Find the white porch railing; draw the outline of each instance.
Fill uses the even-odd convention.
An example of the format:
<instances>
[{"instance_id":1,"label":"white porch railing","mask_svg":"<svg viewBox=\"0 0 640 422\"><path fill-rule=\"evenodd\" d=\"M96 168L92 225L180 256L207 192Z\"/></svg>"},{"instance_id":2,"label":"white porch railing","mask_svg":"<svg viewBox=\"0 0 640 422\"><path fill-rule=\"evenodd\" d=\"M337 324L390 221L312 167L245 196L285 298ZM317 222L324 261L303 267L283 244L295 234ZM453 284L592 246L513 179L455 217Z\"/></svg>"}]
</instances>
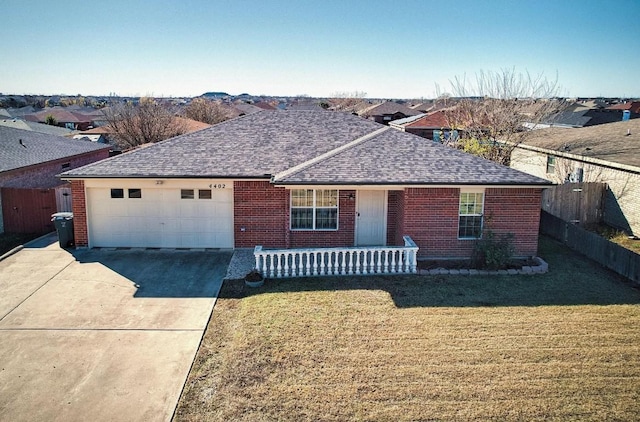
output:
<instances>
[{"instance_id":1,"label":"white porch railing","mask_svg":"<svg viewBox=\"0 0 640 422\"><path fill-rule=\"evenodd\" d=\"M417 273L417 257L418 247L409 236L403 236L405 246L383 246L361 247L327 248L273 249L263 250L262 246L256 246L254 250L255 266L265 277L272 278L341 275L394 274Z\"/></svg>"}]
</instances>

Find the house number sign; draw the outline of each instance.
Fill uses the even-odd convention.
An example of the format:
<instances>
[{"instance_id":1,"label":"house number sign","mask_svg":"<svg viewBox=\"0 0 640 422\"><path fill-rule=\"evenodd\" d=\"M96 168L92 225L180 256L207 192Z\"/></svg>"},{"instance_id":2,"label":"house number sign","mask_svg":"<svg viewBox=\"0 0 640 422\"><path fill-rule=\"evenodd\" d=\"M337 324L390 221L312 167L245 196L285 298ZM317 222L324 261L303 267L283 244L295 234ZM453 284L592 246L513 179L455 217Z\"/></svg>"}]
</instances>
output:
<instances>
[{"instance_id":1,"label":"house number sign","mask_svg":"<svg viewBox=\"0 0 640 422\"><path fill-rule=\"evenodd\" d=\"M211 184L210 183L209 188L214 189L223 189L227 186L224 184Z\"/></svg>"}]
</instances>

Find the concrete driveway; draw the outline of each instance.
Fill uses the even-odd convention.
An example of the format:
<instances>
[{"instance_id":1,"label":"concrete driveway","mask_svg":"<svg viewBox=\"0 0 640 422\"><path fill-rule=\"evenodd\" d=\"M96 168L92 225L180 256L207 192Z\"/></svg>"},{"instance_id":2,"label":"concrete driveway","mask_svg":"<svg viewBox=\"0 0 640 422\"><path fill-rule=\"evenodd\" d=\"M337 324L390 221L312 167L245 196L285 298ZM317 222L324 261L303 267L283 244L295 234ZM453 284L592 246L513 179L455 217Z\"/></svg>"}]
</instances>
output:
<instances>
[{"instance_id":1,"label":"concrete driveway","mask_svg":"<svg viewBox=\"0 0 640 422\"><path fill-rule=\"evenodd\" d=\"M154 421L170 420L209 318L232 252L164 250L97 250L69 251L59 248L55 236L32 244L0 262L0 420L25 421L41 420L58 421L103 420Z\"/></svg>"}]
</instances>

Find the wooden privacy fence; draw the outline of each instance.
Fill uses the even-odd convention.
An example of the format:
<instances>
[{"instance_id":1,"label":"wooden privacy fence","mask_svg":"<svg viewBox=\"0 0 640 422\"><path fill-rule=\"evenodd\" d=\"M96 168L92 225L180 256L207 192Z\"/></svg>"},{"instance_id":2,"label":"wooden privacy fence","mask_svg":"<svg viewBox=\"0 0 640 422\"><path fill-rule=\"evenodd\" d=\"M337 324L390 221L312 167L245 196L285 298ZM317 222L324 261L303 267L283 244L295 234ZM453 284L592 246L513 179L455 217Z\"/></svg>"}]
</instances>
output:
<instances>
[{"instance_id":1,"label":"wooden privacy fence","mask_svg":"<svg viewBox=\"0 0 640 422\"><path fill-rule=\"evenodd\" d=\"M562 242L574 250L583 254L591 259L640 285L640 255L617 244L608 240L597 234L586 230L574 224L565 221L542 210L540 229L542 233Z\"/></svg>"},{"instance_id":2,"label":"wooden privacy fence","mask_svg":"<svg viewBox=\"0 0 640 422\"><path fill-rule=\"evenodd\" d=\"M542 199L542 209L555 216L566 221L583 226L600 223L602 221L604 208L604 198L607 187L607 183L566 183L543 190Z\"/></svg>"},{"instance_id":3,"label":"wooden privacy fence","mask_svg":"<svg viewBox=\"0 0 640 422\"><path fill-rule=\"evenodd\" d=\"M1 188L0 192L2 203L2 216L4 224L4 232L11 233L34 233L41 234L53 231L54 227L51 221L51 215L57 211L56 196L55 189L35 189L13 188Z\"/></svg>"}]
</instances>

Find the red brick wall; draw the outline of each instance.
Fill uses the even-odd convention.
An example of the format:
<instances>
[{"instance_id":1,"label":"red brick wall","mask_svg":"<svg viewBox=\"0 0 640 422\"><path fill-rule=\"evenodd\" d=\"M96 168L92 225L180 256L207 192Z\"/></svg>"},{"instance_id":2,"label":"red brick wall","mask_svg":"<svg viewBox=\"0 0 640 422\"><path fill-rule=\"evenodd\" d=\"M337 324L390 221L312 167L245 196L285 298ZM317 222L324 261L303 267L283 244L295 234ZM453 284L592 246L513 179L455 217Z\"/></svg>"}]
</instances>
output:
<instances>
[{"instance_id":1,"label":"red brick wall","mask_svg":"<svg viewBox=\"0 0 640 422\"><path fill-rule=\"evenodd\" d=\"M288 206L288 194L286 189L275 187L267 181L234 181L234 234L236 247L253 247L257 245L274 248L281 248L286 247L285 228L288 224L287 220Z\"/></svg>"},{"instance_id":2,"label":"red brick wall","mask_svg":"<svg viewBox=\"0 0 640 422\"><path fill-rule=\"evenodd\" d=\"M402 226L398 226L395 238L401 240L402 234L411 236L420 248L418 256L433 258L457 258L470 257L475 243L473 240L458 240L458 217L459 189L453 188L409 188L404 190L404 229L401 233ZM537 248L541 193L541 189L485 189L485 227L492 230L497 234L504 233L511 233L515 235L514 244L517 256L534 256L537 252Z\"/></svg>"},{"instance_id":3,"label":"red brick wall","mask_svg":"<svg viewBox=\"0 0 640 422\"><path fill-rule=\"evenodd\" d=\"M315 246L329 247L336 246L354 246L355 200L349 199L349 194L355 194L354 191L340 191L339 198L339 231L291 231L289 223L290 209L289 191L283 188L273 186L267 181L234 181L234 234L236 247L253 247L257 245L273 248L287 248Z\"/></svg>"},{"instance_id":4,"label":"red brick wall","mask_svg":"<svg viewBox=\"0 0 640 422\"><path fill-rule=\"evenodd\" d=\"M388 191L387 231L387 245L404 245L402 237L404 234L404 191Z\"/></svg>"},{"instance_id":5,"label":"red brick wall","mask_svg":"<svg viewBox=\"0 0 640 422\"><path fill-rule=\"evenodd\" d=\"M0 176L0 186L4 187L25 188L50 188L66 183L56 176L61 173L68 170L80 167L93 162L108 158L109 152L108 148L76 156L48 162L42 164L31 166L25 168L7 172ZM62 168L62 164L69 163L69 167L65 169Z\"/></svg>"},{"instance_id":6,"label":"red brick wall","mask_svg":"<svg viewBox=\"0 0 640 422\"><path fill-rule=\"evenodd\" d=\"M71 180L72 204L72 209L74 216L73 220L74 226L75 247L88 247L87 209L86 202L84 180Z\"/></svg>"},{"instance_id":7,"label":"red brick wall","mask_svg":"<svg viewBox=\"0 0 640 422\"><path fill-rule=\"evenodd\" d=\"M485 190L485 227L493 230L496 234L509 233L515 234L514 245L516 249L516 255L523 256L533 256L537 254L542 189L514 189L494 188Z\"/></svg>"}]
</instances>

